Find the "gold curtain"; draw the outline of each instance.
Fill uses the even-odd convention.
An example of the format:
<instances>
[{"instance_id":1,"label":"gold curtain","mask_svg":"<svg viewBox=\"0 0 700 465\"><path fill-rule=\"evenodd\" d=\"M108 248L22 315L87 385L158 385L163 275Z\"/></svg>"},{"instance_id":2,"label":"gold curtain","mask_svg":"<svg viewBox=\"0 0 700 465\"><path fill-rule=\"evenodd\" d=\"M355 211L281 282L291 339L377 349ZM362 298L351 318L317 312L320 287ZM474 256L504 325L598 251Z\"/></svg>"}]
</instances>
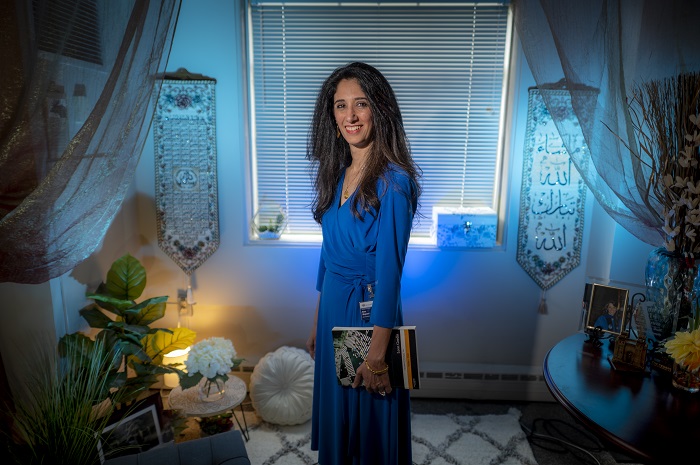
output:
<instances>
[{"instance_id":1,"label":"gold curtain","mask_svg":"<svg viewBox=\"0 0 700 465\"><path fill-rule=\"evenodd\" d=\"M153 113L157 76L165 71L181 0L0 0L0 84L3 90L0 94L0 282L41 283L71 270L95 251L121 206L137 166Z\"/></svg>"},{"instance_id":2,"label":"gold curtain","mask_svg":"<svg viewBox=\"0 0 700 465\"><path fill-rule=\"evenodd\" d=\"M649 160L639 148L638 134L634 130L635 109L630 100L636 86L658 79L673 78L684 73L700 71L700 49L697 45L696 30L700 20L700 2L683 0L513 0L515 26L530 69L547 107L565 144L577 139L570 134L583 134L587 150L576 151L574 147L567 147L573 162L598 202L618 223L641 240L651 245L662 246L664 241L662 206L654 195ZM558 111L554 105L556 96L547 89L554 88L570 92L571 110L577 117L567 121L568 111ZM581 90L597 91L597 98L592 103Z\"/></svg>"}]
</instances>

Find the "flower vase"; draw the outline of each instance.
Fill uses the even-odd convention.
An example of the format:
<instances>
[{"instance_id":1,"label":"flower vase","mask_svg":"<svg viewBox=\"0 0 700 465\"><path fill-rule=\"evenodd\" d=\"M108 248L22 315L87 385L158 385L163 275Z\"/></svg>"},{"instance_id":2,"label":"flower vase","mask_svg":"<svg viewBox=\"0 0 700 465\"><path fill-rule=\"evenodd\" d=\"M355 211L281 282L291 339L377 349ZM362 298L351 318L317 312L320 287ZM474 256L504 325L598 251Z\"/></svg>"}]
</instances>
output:
<instances>
[{"instance_id":1,"label":"flower vase","mask_svg":"<svg viewBox=\"0 0 700 465\"><path fill-rule=\"evenodd\" d=\"M645 271L646 285L646 297L649 304L649 319L652 330L657 341L662 341L672 336L675 332L687 329L688 325L700 287L698 280L698 266L693 258L685 257L678 253L671 253L662 247L654 250L650 253Z\"/></svg>"},{"instance_id":2,"label":"flower vase","mask_svg":"<svg viewBox=\"0 0 700 465\"><path fill-rule=\"evenodd\" d=\"M672 385L676 388L691 393L696 393L700 391L700 372L697 370L691 370L674 362L672 373Z\"/></svg>"},{"instance_id":3,"label":"flower vase","mask_svg":"<svg viewBox=\"0 0 700 465\"><path fill-rule=\"evenodd\" d=\"M212 379L204 378L200 383L199 388L200 400L204 402L215 402L222 399L225 394L225 381L219 377Z\"/></svg>"}]
</instances>

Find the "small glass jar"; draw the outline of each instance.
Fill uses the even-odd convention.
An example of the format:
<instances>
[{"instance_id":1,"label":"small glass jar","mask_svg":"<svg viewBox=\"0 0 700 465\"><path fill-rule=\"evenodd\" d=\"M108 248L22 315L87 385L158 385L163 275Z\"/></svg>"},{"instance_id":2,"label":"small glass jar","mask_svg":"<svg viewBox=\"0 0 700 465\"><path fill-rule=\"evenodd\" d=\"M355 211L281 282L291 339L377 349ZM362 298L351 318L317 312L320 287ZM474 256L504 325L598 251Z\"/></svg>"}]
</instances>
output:
<instances>
[{"instance_id":1,"label":"small glass jar","mask_svg":"<svg viewBox=\"0 0 700 465\"><path fill-rule=\"evenodd\" d=\"M691 393L696 393L700 391L700 373L697 369L692 371L685 367L674 362L672 372L672 385L676 388Z\"/></svg>"}]
</instances>

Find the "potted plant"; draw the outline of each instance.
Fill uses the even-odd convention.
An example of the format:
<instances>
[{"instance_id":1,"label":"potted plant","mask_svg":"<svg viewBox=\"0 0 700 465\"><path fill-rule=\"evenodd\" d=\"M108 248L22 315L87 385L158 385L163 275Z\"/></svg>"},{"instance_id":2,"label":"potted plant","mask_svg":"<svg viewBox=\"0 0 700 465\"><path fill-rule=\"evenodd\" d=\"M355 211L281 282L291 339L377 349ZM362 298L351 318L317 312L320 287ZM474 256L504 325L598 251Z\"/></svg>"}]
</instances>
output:
<instances>
[{"instance_id":1,"label":"potted plant","mask_svg":"<svg viewBox=\"0 0 700 465\"><path fill-rule=\"evenodd\" d=\"M64 354L69 350L80 350L86 357L96 344L102 344L115 355L112 365L106 370L107 381L102 399L109 397L109 390L119 389L122 402L135 399L157 381L160 374L175 373L179 376L181 372L178 368L163 363L163 355L177 349L183 349L194 343L195 333L187 328L150 328L151 324L165 315L167 296L152 297L137 303L146 286L146 271L138 260L128 253L115 261L108 272L106 281L100 284L95 292L86 296L95 301L79 311L91 327L100 330L93 339L80 332L63 336L59 342L59 350Z\"/></svg>"},{"instance_id":2,"label":"potted plant","mask_svg":"<svg viewBox=\"0 0 700 465\"><path fill-rule=\"evenodd\" d=\"M275 239L279 239L286 228L287 224L287 215L281 207L262 206L254 216L252 222L252 231L254 235L263 240Z\"/></svg>"},{"instance_id":3,"label":"potted plant","mask_svg":"<svg viewBox=\"0 0 700 465\"><path fill-rule=\"evenodd\" d=\"M64 353L39 351L28 362L32 367L20 395L14 397L11 403L12 437L5 437L5 449L14 463L21 464L91 465L99 462L97 445L101 434L117 404L123 401L121 397L122 391L114 391L111 398L103 401L104 392L108 389L109 380L105 375L106 370L119 358L119 353L106 347L104 340L99 340L86 347L84 341L66 346Z\"/></svg>"}]
</instances>

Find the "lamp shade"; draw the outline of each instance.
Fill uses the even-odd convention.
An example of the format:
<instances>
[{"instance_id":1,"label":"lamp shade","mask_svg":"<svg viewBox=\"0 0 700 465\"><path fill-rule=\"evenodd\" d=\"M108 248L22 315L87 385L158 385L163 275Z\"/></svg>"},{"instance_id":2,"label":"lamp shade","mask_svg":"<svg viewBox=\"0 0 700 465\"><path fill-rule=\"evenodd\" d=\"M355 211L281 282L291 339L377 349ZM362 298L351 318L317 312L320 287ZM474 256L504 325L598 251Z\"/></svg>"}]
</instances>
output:
<instances>
[{"instance_id":1,"label":"lamp shade","mask_svg":"<svg viewBox=\"0 0 700 465\"><path fill-rule=\"evenodd\" d=\"M185 369L185 361L187 360L191 347L188 346L184 349L178 349L163 355L163 364L168 365L176 364L175 368L182 370ZM179 384L179 376L175 373L168 373L163 376L164 385L168 388L176 388Z\"/></svg>"}]
</instances>

